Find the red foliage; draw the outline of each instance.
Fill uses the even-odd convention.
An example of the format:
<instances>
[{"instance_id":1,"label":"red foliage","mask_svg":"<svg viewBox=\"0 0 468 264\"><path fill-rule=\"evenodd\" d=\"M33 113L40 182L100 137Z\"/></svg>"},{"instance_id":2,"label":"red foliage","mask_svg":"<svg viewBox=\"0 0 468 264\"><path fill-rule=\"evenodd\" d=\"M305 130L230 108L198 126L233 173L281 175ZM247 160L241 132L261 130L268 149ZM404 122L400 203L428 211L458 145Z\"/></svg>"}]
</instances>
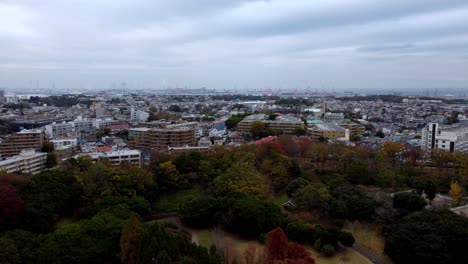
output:
<instances>
[{"instance_id":1,"label":"red foliage","mask_svg":"<svg viewBox=\"0 0 468 264\"><path fill-rule=\"evenodd\" d=\"M23 201L19 195L15 187L8 183L4 182L0 182L0 225L15 224L19 218L23 209Z\"/></svg>"},{"instance_id":2,"label":"red foliage","mask_svg":"<svg viewBox=\"0 0 468 264\"><path fill-rule=\"evenodd\" d=\"M285 155L286 155L286 154L281 145L277 142L273 142L270 144L272 148L273 149L280 154Z\"/></svg>"},{"instance_id":3,"label":"red foliage","mask_svg":"<svg viewBox=\"0 0 468 264\"><path fill-rule=\"evenodd\" d=\"M267 258L266 264L314 264L315 260L309 255L303 246L297 243L288 243L288 239L281 228L278 227L271 231L268 235L266 244L268 257Z\"/></svg>"},{"instance_id":4,"label":"red foliage","mask_svg":"<svg viewBox=\"0 0 468 264\"><path fill-rule=\"evenodd\" d=\"M292 259L300 259L304 258L309 255L308 254L303 246L297 243L293 242L291 243L289 243L288 247L287 258Z\"/></svg>"},{"instance_id":5,"label":"red foliage","mask_svg":"<svg viewBox=\"0 0 468 264\"><path fill-rule=\"evenodd\" d=\"M288 239L287 237L281 228L277 227L278 228L273 229L268 235L266 243L268 257L267 260L270 261L279 260L283 260L286 258L288 249Z\"/></svg>"}]
</instances>

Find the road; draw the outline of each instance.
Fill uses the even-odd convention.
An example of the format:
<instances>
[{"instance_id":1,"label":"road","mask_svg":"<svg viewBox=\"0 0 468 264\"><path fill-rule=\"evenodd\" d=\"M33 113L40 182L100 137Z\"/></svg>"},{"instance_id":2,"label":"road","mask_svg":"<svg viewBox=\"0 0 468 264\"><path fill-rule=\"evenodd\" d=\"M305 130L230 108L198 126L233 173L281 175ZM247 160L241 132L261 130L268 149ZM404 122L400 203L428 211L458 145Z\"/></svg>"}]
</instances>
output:
<instances>
[{"instance_id":1,"label":"road","mask_svg":"<svg viewBox=\"0 0 468 264\"><path fill-rule=\"evenodd\" d=\"M377 264L386 264L384 261L374 254L373 253L358 245L355 244L351 247L355 250L370 260L372 263Z\"/></svg>"}]
</instances>

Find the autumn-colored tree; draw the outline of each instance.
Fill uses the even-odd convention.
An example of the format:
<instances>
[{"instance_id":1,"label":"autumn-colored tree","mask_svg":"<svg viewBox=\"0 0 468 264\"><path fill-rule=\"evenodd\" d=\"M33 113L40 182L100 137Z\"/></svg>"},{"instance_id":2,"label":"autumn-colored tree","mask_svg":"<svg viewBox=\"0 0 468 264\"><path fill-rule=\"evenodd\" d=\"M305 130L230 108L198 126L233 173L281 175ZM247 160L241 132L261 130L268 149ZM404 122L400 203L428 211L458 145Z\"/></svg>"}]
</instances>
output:
<instances>
[{"instance_id":1,"label":"autumn-colored tree","mask_svg":"<svg viewBox=\"0 0 468 264\"><path fill-rule=\"evenodd\" d=\"M263 199L271 197L271 188L268 183L268 180L266 176L258 172L252 164L248 162L235 162L226 172L217 177L214 181L214 187L216 192L222 194L220 193L238 192L255 196L256 198Z\"/></svg>"},{"instance_id":2,"label":"autumn-colored tree","mask_svg":"<svg viewBox=\"0 0 468 264\"><path fill-rule=\"evenodd\" d=\"M461 198L462 196L462 189L458 182L459 181L452 181L450 188L449 194L452 199L452 205L454 206L458 206Z\"/></svg>"},{"instance_id":3,"label":"autumn-colored tree","mask_svg":"<svg viewBox=\"0 0 468 264\"><path fill-rule=\"evenodd\" d=\"M278 142L284 150L288 156L297 156L301 153L301 149L299 143L298 138L290 135L281 135L279 136L278 137Z\"/></svg>"},{"instance_id":4,"label":"autumn-colored tree","mask_svg":"<svg viewBox=\"0 0 468 264\"><path fill-rule=\"evenodd\" d=\"M253 137L262 137L266 136L267 127L266 124L260 121L253 121L251 125L251 132Z\"/></svg>"},{"instance_id":5,"label":"autumn-colored tree","mask_svg":"<svg viewBox=\"0 0 468 264\"><path fill-rule=\"evenodd\" d=\"M280 227L274 229L268 234L266 244L267 252L268 256L267 261L283 260L285 259L288 253L288 238Z\"/></svg>"},{"instance_id":6,"label":"autumn-colored tree","mask_svg":"<svg viewBox=\"0 0 468 264\"><path fill-rule=\"evenodd\" d=\"M380 150L384 156L389 165L395 166L396 165L401 161L401 157L403 148L402 144L389 141L385 141Z\"/></svg>"},{"instance_id":7,"label":"autumn-colored tree","mask_svg":"<svg viewBox=\"0 0 468 264\"><path fill-rule=\"evenodd\" d=\"M325 144L321 143L317 143L315 144L311 144L308 150L306 150L305 157L310 163L315 163L316 166L321 163L325 162L328 156L329 152L328 146Z\"/></svg>"},{"instance_id":8,"label":"autumn-colored tree","mask_svg":"<svg viewBox=\"0 0 468 264\"><path fill-rule=\"evenodd\" d=\"M120 240L120 244L121 252L120 254L121 258L121 262L124 263L132 264L136 263L136 259L138 244L142 234L143 228L141 224L137 218L134 213L132 213L129 220L122 230L122 234Z\"/></svg>"},{"instance_id":9,"label":"autumn-colored tree","mask_svg":"<svg viewBox=\"0 0 468 264\"><path fill-rule=\"evenodd\" d=\"M0 182L0 226L4 226L17 223L17 221L23 209L23 201L15 187L8 183L4 182Z\"/></svg>"},{"instance_id":10,"label":"autumn-colored tree","mask_svg":"<svg viewBox=\"0 0 468 264\"><path fill-rule=\"evenodd\" d=\"M287 237L281 228L277 227L270 232L267 237L266 247L267 253L266 264L276 264L280 263L291 264L313 264L316 262L314 260L305 249L303 246L297 243L289 243Z\"/></svg>"}]
</instances>

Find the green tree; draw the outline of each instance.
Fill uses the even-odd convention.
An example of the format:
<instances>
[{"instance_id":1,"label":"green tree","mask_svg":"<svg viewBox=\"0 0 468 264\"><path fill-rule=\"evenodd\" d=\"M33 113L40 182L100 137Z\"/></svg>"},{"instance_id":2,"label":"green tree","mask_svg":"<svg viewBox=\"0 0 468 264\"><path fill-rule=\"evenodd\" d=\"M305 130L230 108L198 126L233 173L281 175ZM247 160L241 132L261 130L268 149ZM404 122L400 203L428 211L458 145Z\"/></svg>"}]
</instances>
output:
<instances>
[{"instance_id":1,"label":"green tree","mask_svg":"<svg viewBox=\"0 0 468 264\"><path fill-rule=\"evenodd\" d=\"M45 163L46 168L52 168L56 166L57 164L57 159L55 154L51 152L52 153L47 153L47 155Z\"/></svg>"},{"instance_id":2,"label":"green tree","mask_svg":"<svg viewBox=\"0 0 468 264\"><path fill-rule=\"evenodd\" d=\"M180 106L178 105L171 105L169 108L170 111L175 112L182 112L182 110Z\"/></svg>"},{"instance_id":3,"label":"green tree","mask_svg":"<svg viewBox=\"0 0 468 264\"><path fill-rule=\"evenodd\" d=\"M419 194L415 193L410 193L406 192L404 193L399 193L394 196L393 201L393 207L399 209L403 209L409 212L419 211L423 209L427 204L425 200Z\"/></svg>"},{"instance_id":4,"label":"green tree","mask_svg":"<svg viewBox=\"0 0 468 264\"><path fill-rule=\"evenodd\" d=\"M73 175L63 171L57 170L50 170L34 175L28 183L19 187L20 194L24 202L24 212L22 218L23 225L29 230L42 231L48 231L59 217L69 213L79 205L81 201L82 188L78 183Z\"/></svg>"},{"instance_id":5,"label":"green tree","mask_svg":"<svg viewBox=\"0 0 468 264\"><path fill-rule=\"evenodd\" d=\"M292 197L295 192L299 189L310 184L310 181L307 180L301 177L296 179L295 179L288 183L288 184L286 187L286 192L288 197Z\"/></svg>"},{"instance_id":6,"label":"green tree","mask_svg":"<svg viewBox=\"0 0 468 264\"><path fill-rule=\"evenodd\" d=\"M385 242L385 251L392 259L396 263L426 263L430 264L443 263L468 263L468 257L466 253L466 249L468 244L468 219L458 215L448 210L424 210L410 214L399 221L386 233Z\"/></svg>"},{"instance_id":7,"label":"green tree","mask_svg":"<svg viewBox=\"0 0 468 264\"><path fill-rule=\"evenodd\" d=\"M232 129L236 127L238 123L244 119L244 116L241 116L233 115L225 121L226 128L228 129Z\"/></svg>"},{"instance_id":8,"label":"green tree","mask_svg":"<svg viewBox=\"0 0 468 264\"><path fill-rule=\"evenodd\" d=\"M156 263L161 264L170 264L172 263L171 259L168 254L167 254L165 250L164 250L157 256Z\"/></svg>"},{"instance_id":9,"label":"green tree","mask_svg":"<svg viewBox=\"0 0 468 264\"><path fill-rule=\"evenodd\" d=\"M49 153L53 151L54 151L54 144L52 142L45 140L44 140L42 145L41 152L45 152Z\"/></svg>"},{"instance_id":10,"label":"green tree","mask_svg":"<svg viewBox=\"0 0 468 264\"><path fill-rule=\"evenodd\" d=\"M346 203L340 199L332 198L331 201L329 211L330 215L334 218L343 219L347 219L348 215L348 209Z\"/></svg>"},{"instance_id":11,"label":"green tree","mask_svg":"<svg viewBox=\"0 0 468 264\"><path fill-rule=\"evenodd\" d=\"M177 169L177 167L170 161L166 162L160 163L155 173L158 184L160 186L163 188L182 188L186 186L188 182L188 181L184 175L181 175Z\"/></svg>"},{"instance_id":12,"label":"green tree","mask_svg":"<svg viewBox=\"0 0 468 264\"><path fill-rule=\"evenodd\" d=\"M294 200L300 207L308 209L321 208L326 208L329 201L332 197L327 187L327 186L320 184L313 183L315 184L310 184L297 190L294 194L293 197Z\"/></svg>"},{"instance_id":13,"label":"green tree","mask_svg":"<svg viewBox=\"0 0 468 264\"><path fill-rule=\"evenodd\" d=\"M384 138L385 136L385 134L381 131L383 130L380 130L374 135L381 138Z\"/></svg>"},{"instance_id":14,"label":"green tree","mask_svg":"<svg viewBox=\"0 0 468 264\"><path fill-rule=\"evenodd\" d=\"M321 250L321 251L324 255L330 257L328 256L333 256L335 253L335 249L333 245L329 244L324 244Z\"/></svg>"},{"instance_id":15,"label":"green tree","mask_svg":"<svg viewBox=\"0 0 468 264\"><path fill-rule=\"evenodd\" d=\"M293 134L297 136L302 136L307 134L307 130L302 128L296 128L295 130L294 128Z\"/></svg>"},{"instance_id":16,"label":"green tree","mask_svg":"<svg viewBox=\"0 0 468 264\"><path fill-rule=\"evenodd\" d=\"M338 239L343 246L350 247L354 244L355 240L355 239L352 233L344 231L341 231L339 235L338 234Z\"/></svg>"},{"instance_id":17,"label":"green tree","mask_svg":"<svg viewBox=\"0 0 468 264\"><path fill-rule=\"evenodd\" d=\"M289 223L286 227L285 232L290 240L296 241L302 244L308 242L313 235L313 227L309 224L304 223L300 220L296 220Z\"/></svg>"},{"instance_id":18,"label":"green tree","mask_svg":"<svg viewBox=\"0 0 468 264\"><path fill-rule=\"evenodd\" d=\"M0 249L1 247L0 254L0 263L17 264L22 263L21 261L21 257L15 244L13 240L7 239L9 238L0 237Z\"/></svg>"}]
</instances>

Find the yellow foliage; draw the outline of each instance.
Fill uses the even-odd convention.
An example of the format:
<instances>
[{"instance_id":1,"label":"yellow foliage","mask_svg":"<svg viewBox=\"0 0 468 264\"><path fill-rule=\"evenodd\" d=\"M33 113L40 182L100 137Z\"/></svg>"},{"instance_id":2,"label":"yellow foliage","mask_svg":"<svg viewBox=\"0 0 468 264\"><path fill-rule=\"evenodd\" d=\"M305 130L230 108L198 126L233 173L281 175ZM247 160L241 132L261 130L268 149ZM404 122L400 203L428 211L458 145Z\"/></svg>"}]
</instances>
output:
<instances>
[{"instance_id":1,"label":"yellow foliage","mask_svg":"<svg viewBox=\"0 0 468 264\"><path fill-rule=\"evenodd\" d=\"M453 206L457 206L459 203L462 196L462 191L461 187L457 181L452 181L451 186L449 193L450 197L452 198L452 202Z\"/></svg>"}]
</instances>

